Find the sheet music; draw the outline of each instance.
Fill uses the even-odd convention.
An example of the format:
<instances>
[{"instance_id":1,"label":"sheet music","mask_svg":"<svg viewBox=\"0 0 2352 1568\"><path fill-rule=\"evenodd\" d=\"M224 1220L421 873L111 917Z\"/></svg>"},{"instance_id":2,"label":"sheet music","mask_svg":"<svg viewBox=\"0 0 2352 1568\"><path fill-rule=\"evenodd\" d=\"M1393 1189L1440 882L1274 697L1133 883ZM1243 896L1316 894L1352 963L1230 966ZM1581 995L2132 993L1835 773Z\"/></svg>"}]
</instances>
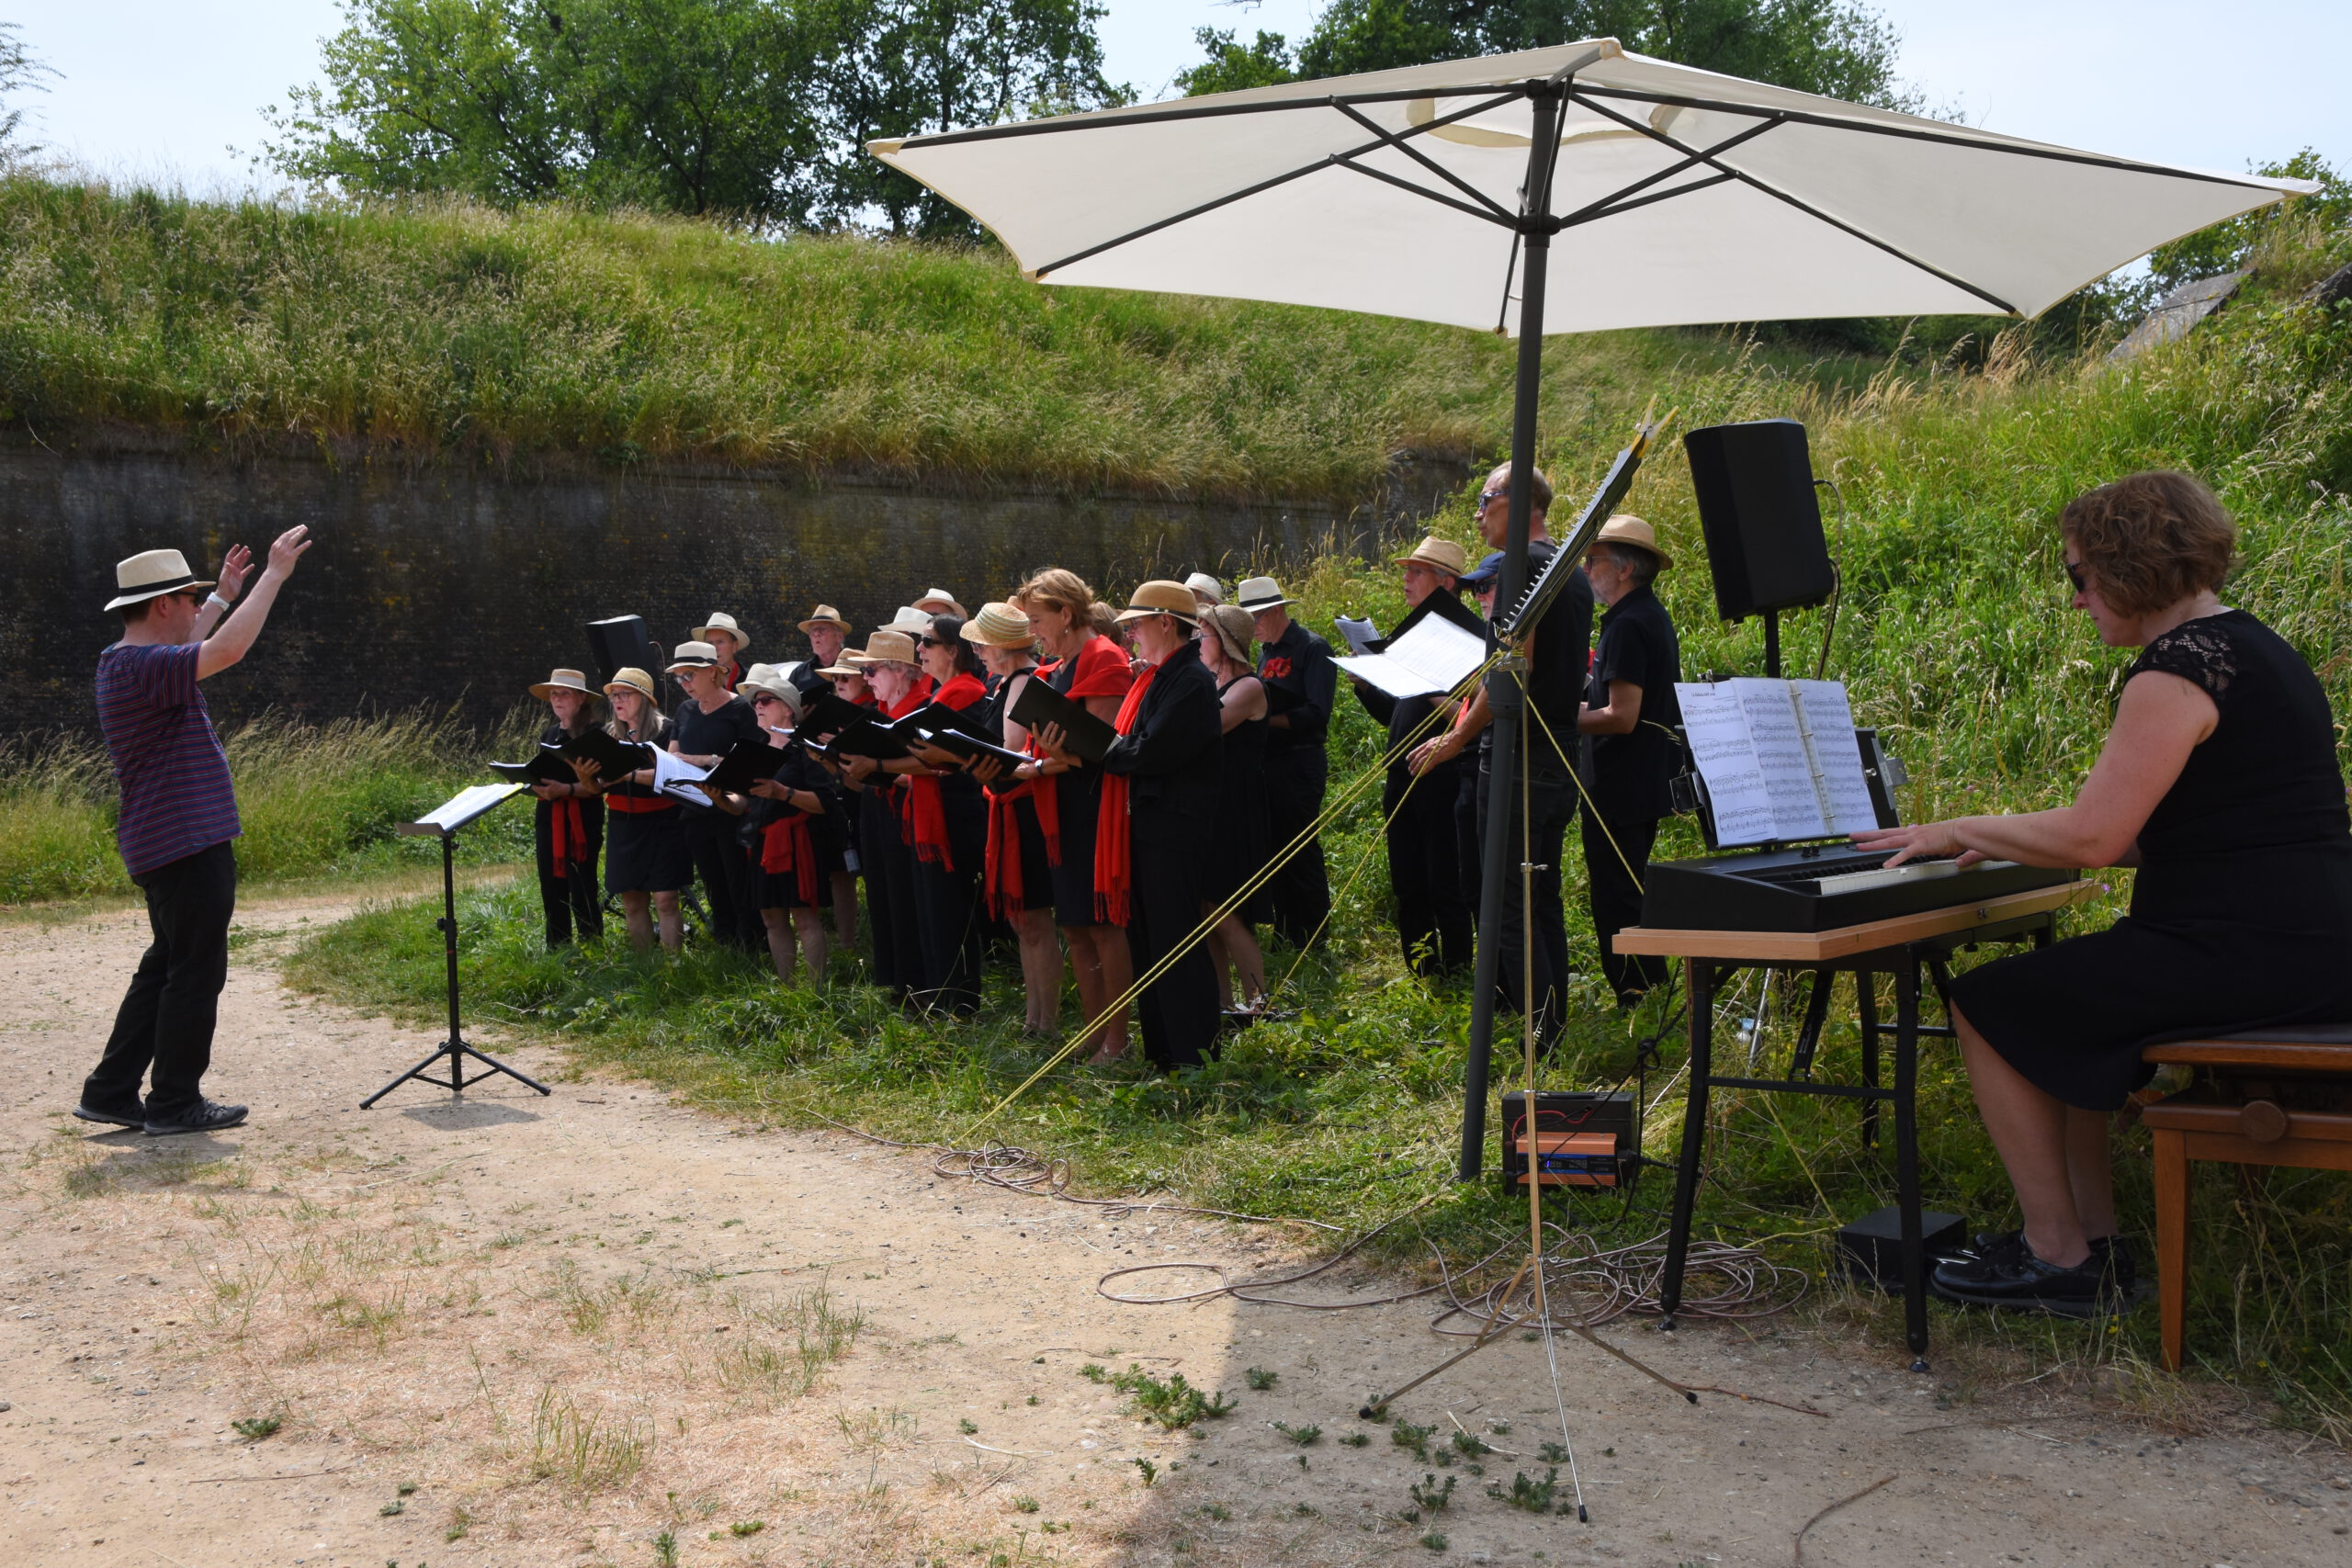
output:
<instances>
[{"instance_id":1,"label":"sheet music","mask_svg":"<svg viewBox=\"0 0 2352 1568\"><path fill-rule=\"evenodd\" d=\"M1713 684L1678 683L1687 736L1713 807L1719 846L1828 837L1869 829L1876 825L1854 735L1850 705L1841 682L1743 678Z\"/></svg>"},{"instance_id":2,"label":"sheet music","mask_svg":"<svg viewBox=\"0 0 2352 1568\"><path fill-rule=\"evenodd\" d=\"M1397 699L1450 693L1472 676L1487 660L1487 650L1484 640L1450 621L1430 615L1388 644L1384 653L1335 658L1335 665Z\"/></svg>"},{"instance_id":3,"label":"sheet music","mask_svg":"<svg viewBox=\"0 0 2352 1568\"><path fill-rule=\"evenodd\" d=\"M458 829L506 799L525 791L526 786L514 784L495 784L471 786L461 791L433 811L416 819L416 826L435 828L445 833Z\"/></svg>"},{"instance_id":4,"label":"sheet music","mask_svg":"<svg viewBox=\"0 0 2352 1568\"><path fill-rule=\"evenodd\" d=\"M1831 833L1849 834L1876 829L1877 818L1861 765L1849 699L1842 682L1824 681L1791 681L1801 722L1808 737L1815 775Z\"/></svg>"},{"instance_id":5,"label":"sheet music","mask_svg":"<svg viewBox=\"0 0 2352 1568\"><path fill-rule=\"evenodd\" d=\"M1777 836L1771 800L1747 732L1739 700L1728 684L1677 683L1677 692L1693 761L1706 784L1719 845L1761 842Z\"/></svg>"},{"instance_id":6,"label":"sheet music","mask_svg":"<svg viewBox=\"0 0 2352 1568\"><path fill-rule=\"evenodd\" d=\"M1343 615L1335 616L1335 626L1355 656L1365 656L1374 651L1367 645L1380 639L1381 635L1375 624L1369 617L1360 619Z\"/></svg>"},{"instance_id":7,"label":"sheet music","mask_svg":"<svg viewBox=\"0 0 2352 1568\"><path fill-rule=\"evenodd\" d=\"M707 807L711 804L709 796L695 785L709 776L709 771L690 764L665 750L657 750L654 754L655 791L697 806Z\"/></svg>"}]
</instances>

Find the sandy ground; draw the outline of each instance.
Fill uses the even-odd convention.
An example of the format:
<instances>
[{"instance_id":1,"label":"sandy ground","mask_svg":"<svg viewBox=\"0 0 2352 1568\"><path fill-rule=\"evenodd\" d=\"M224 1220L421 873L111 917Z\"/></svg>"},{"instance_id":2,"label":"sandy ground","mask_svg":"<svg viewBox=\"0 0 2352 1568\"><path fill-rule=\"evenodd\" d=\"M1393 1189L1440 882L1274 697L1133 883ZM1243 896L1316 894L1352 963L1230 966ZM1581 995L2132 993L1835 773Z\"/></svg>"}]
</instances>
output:
<instances>
[{"instance_id":1,"label":"sandy ground","mask_svg":"<svg viewBox=\"0 0 2352 1568\"><path fill-rule=\"evenodd\" d=\"M1287 1237L1136 1213L1121 1218L937 1176L925 1157L822 1136L733 1126L626 1080L581 1078L554 1049L512 1051L554 1094L486 1084L463 1099L412 1086L369 1112L356 1103L435 1041L283 991L272 965L292 933L342 911L321 898L244 909L210 1089L254 1104L253 1124L208 1140L102 1134L65 1117L144 934L136 911L0 927L0 1563L132 1565L902 1564L1402 1562L2267 1564L2352 1562L2352 1460L2243 1412L2114 1377L2048 1376L1944 1356L1928 1377L1831 1315L1664 1336L1622 1324L1611 1335L1670 1374L1826 1413L1707 1396L1694 1409L1574 1341L1562 1348L1566 1402L1592 1522L1532 1515L1487 1497L1557 1436L1541 1346L1507 1339L1398 1403L1408 1422L1477 1434L1500 1452L1424 1461L1352 1414L1366 1393L1443 1359L1422 1303L1330 1314L1241 1305L1126 1307L1095 1293L1103 1269L1134 1262L1213 1258L1247 1271L1289 1254ZM1142 1424L1082 1366L1173 1372L1234 1398L1232 1414L1173 1434ZM1448 1506L1407 1517L1422 1478L1457 1483ZM1330 1293L1378 1293L1393 1281L1330 1279ZM274 1434L250 1441L232 1423L274 1421Z\"/></svg>"}]
</instances>

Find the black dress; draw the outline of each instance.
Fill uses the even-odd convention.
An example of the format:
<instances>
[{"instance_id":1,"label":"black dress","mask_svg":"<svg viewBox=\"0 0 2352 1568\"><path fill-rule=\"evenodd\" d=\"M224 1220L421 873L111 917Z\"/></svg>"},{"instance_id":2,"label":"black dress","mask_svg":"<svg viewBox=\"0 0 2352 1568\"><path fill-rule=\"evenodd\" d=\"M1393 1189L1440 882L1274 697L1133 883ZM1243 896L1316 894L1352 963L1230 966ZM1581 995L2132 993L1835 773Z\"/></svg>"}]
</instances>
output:
<instances>
[{"instance_id":1,"label":"black dress","mask_svg":"<svg viewBox=\"0 0 2352 1568\"><path fill-rule=\"evenodd\" d=\"M748 867L750 906L755 910L827 908L830 904L829 872L840 861L838 835L831 817L833 797L839 793L830 774L799 747L786 747L773 779L785 788L814 793L827 808L813 815L764 796L751 796L737 833ZM781 827L789 842L772 852L769 829ZM808 876L804 879L799 857L804 846L808 857ZM791 830L797 819L807 836ZM769 870L770 862L790 863Z\"/></svg>"},{"instance_id":2,"label":"black dress","mask_svg":"<svg viewBox=\"0 0 2352 1568\"><path fill-rule=\"evenodd\" d=\"M2131 913L2109 930L1987 964L1954 981L1951 999L1995 1049L2025 1077L2066 1104L2090 1110L2112 1110L2152 1075L2140 1055L2145 1043L2257 1028L2352 1021L2352 840L2328 701L2315 675L2290 646L2249 614L2233 610L2186 623L2150 643L2130 671L2167 672L2194 682L2213 699L2221 717L2143 827Z\"/></svg>"},{"instance_id":3,"label":"black dress","mask_svg":"<svg viewBox=\"0 0 2352 1568\"><path fill-rule=\"evenodd\" d=\"M594 795L535 801L535 851L548 947L552 948L571 942L575 925L582 939L599 938L603 929L598 868L605 834L605 808ZM570 734L561 725L549 724L538 737L542 745L557 745Z\"/></svg>"},{"instance_id":4,"label":"black dress","mask_svg":"<svg viewBox=\"0 0 2352 1568\"><path fill-rule=\"evenodd\" d=\"M683 889L692 879L692 863L684 825L684 808L673 797L658 794L650 784L622 783L605 791L604 797L608 811L605 881L607 892L672 892ZM670 722L662 717L645 739L647 743L664 749L672 737Z\"/></svg>"},{"instance_id":5,"label":"black dress","mask_svg":"<svg viewBox=\"0 0 2352 1568\"><path fill-rule=\"evenodd\" d=\"M1270 853L1265 756L1269 725L1263 716L1238 724L1223 733L1219 801L1204 897L1211 908L1220 908L1264 868ZM1235 911L1247 924L1262 923L1267 918L1267 896L1262 886ZM1240 676L1216 688L1219 704L1233 685L1255 676Z\"/></svg>"}]
</instances>

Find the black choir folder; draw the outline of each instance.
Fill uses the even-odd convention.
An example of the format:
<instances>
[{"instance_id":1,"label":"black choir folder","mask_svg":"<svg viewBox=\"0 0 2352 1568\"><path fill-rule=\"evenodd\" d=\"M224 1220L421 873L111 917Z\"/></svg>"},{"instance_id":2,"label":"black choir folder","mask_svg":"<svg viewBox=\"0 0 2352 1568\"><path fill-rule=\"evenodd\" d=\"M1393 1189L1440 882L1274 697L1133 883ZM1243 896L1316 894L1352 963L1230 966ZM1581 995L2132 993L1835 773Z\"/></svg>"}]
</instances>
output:
<instances>
[{"instance_id":1,"label":"black choir folder","mask_svg":"<svg viewBox=\"0 0 2352 1568\"><path fill-rule=\"evenodd\" d=\"M577 780L560 748L542 744L536 754L527 761L519 762L491 761L488 768L498 777L510 783L531 786L551 782L571 784Z\"/></svg>"},{"instance_id":2,"label":"black choir folder","mask_svg":"<svg viewBox=\"0 0 2352 1568\"><path fill-rule=\"evenodd\" d=\"M626 774L652 765L651 746L623 742L605 729L594 727L554 745L542 743L529 760L519 762L493 761L488 765L494 774L509 782L529 785L546 782L572 783L576 778L568 760L572 758L597 762L601 781L609 786Z\"/></svg>"},{"instance_id":3,"label":"black choir folder","mask_svg":"<svg viewBox=\"0 0 2352 1568\"><path fill-rule=\"evenodd\" d=\"M1083 705L1053 689L1046 681L1033 678L1025 682L1008 716L1033 734L1047 724L1060 725L1066 733L1065 750L1087 763L1100 765L1117 737L1114 728L1087 711Z\"/></svg>"},{"instance_id":4,"label":"black choir folder","mask_svg":"<svg viewBox=\"0 0 2352 1568\"><path fill-rule=\"evenodd\" d=\"M707 781L725 792L745 794L753 784L774 779L788 753L786 749L770 745L763 739L739 739L711 771Z\"/></svg>"}]
</instances>

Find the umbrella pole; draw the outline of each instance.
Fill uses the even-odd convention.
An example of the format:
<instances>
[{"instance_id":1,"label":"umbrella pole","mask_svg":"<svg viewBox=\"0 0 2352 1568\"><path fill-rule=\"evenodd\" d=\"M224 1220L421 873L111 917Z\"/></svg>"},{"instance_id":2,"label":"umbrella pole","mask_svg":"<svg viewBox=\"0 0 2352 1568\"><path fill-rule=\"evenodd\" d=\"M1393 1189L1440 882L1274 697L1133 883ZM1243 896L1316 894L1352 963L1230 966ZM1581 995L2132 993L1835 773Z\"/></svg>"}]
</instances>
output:
<instances>
[{"instance_id":1,"label":"umbrella pole","mask_svg":"<svg viewBox=\"0 0 2352 1568\"><path fill-rule=\"evenodd\" d=\"M1563 87L1547 83L1536 87L1528 179L1521 220L1523 257L1506 545L1495 604L1498 609L1515 604L1527 589L1532 491L1542 377L1543 325L1548 265L1550 190ZM1490 680L1516 683L1519 699L1493 713L1482 854L1481 894L1476 954L1471 1041L1466 1068L1459 1179L1470 1182L1481 1175L1495 1013L1495 992L1502 955L1498 951L1506 860L1525 682L1523 658L1505 660ZM1532 909L1522 909L1522 939L1532 941ZM1533 998L1522 995L1521 1006L1532 1006Z\"/></svg>"}]
</instances>

